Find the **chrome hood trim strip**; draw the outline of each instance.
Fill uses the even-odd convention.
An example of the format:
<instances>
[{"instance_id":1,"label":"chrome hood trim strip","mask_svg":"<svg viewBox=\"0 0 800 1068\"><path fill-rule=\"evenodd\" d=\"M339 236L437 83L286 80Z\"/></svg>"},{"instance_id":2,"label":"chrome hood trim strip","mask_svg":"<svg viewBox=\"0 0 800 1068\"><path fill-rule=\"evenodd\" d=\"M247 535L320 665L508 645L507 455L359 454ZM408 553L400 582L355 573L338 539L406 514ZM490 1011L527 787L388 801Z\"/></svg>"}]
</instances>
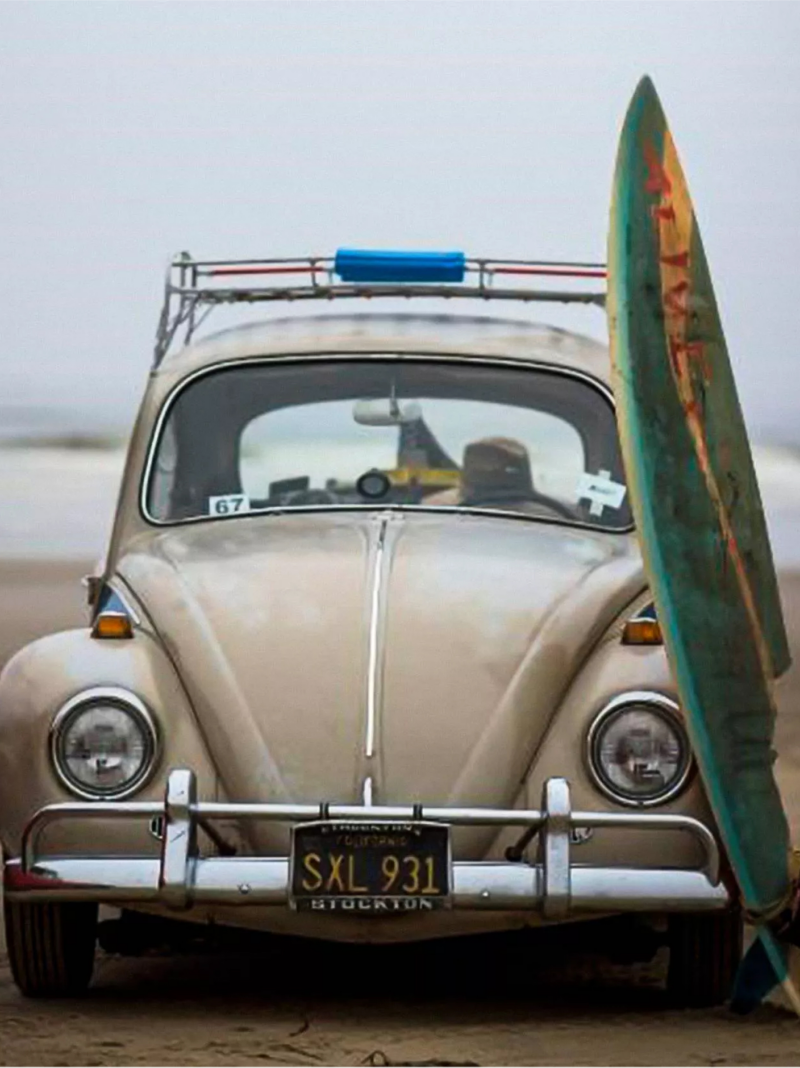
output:
<instances>
[{"instance_id":1,"label":"chrome hood trim strip","mask_svg":"<svg viewBox=\"0 0 800 1068\"><path fill-rule=\"evenodd\" d=\"M381 516L380 524L372 566L372 577L368 639L367 691L365 755L368 759L373 759L375 752L376 727L378 696L378 679L382 660L381 619L383 613L382 588L384 556L386 548L386 534L389 520L388 516Z\"/></svg>"}]
</instances>

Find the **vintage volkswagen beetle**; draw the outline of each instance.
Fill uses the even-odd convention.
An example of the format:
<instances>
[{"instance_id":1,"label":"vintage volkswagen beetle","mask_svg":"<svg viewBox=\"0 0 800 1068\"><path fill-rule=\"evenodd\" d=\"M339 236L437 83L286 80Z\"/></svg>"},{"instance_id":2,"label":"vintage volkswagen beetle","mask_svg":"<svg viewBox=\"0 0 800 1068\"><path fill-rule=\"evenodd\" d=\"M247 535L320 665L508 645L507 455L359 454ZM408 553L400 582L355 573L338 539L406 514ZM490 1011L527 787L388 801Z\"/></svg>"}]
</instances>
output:
<instances>
[{"instance_id":1,"label":"vintage volkswagen beetle","mask_svg":"<svg viewBox=\"0 0 800 1068\"><path fill-rule=\"evenodd\" d=\"M432 256L341 256L336 259L253 264L175 262L161 322L157 358L133 433L107 559L90 584L91 618L87 627L38 640L14 656L0 679L0 813L8 951L16 983L29 996L79 992L92 976L99 903L142 914L347 941L419 940L629 914L665 933L670 946L670 987L687 1002L709 1003L726 997L741 943L741 919L726 883L714 824L692 760L632 526L615 426L607 352L599 342L527 321L404 314L274 319L195 340L198 312L217 303L311 297L463 295L602 303L602 295L581 290L601 269L466 262ZM495 288L501 271L562 275L557 291ZM310 281L255 288L248 275L303 271ZM175 331L185 323L190 341L170 352Z\"/></svg>"}]
</instances>

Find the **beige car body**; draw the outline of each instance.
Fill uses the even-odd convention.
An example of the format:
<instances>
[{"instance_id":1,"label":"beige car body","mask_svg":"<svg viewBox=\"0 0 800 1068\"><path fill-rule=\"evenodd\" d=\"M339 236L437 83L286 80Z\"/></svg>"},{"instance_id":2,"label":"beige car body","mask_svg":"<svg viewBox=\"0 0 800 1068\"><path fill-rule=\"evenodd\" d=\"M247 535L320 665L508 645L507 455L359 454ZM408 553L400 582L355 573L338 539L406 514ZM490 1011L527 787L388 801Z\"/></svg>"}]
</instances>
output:
<instances>
[{"instance_id":1,"label":"beige car body","mask_svg":"<svg viewBox=\"0 0 800 1068\"><path fill-rule=\"evenodd\" d=\"M364 803L368 790L376 804L537 809L548 779L567 779L574 808L585 812L632 813L600 791L586 764L586 736L597 715L620 694L644 691L676 698L663 647L622 645L622 626L649 600L636 536L488 514L405 509L323 510L157 526L142 511L143 480L164 403L188 380L224 363L335 355L406 353L456 361L488 360L550 367L587 378L610 396L608 351L590 339L529 323L464 317L356 316L277 320L224 332L172 354L151 374L129 449L103 577L126 603L135 628L132 641L97 640L88 627L41 639L16 654L0 678L0 835L6 858L19 858L26 825L43 806L76 800L54 772L48 741L54 718L70 698L94 687L115 686L137 694L156 719L161 747L155 772L131 801L161 801L170 769L192 768L201 803ZM581 917L579 912L548 916L534 907L449 909L381 918L294 911L289 905L188 902L179 914L161 901L132 901L131 907L186 918L341 940L394 941L493 930ZM582 867L697 870L705 861L696 838L680 829L626 826L573 835L572 864ZM36 856L158 857L161 846L146 821L78 818L49 823L37 838ZM287 856L290 839L288 823L250 823L221 819L218 831L244 856ZM519 828L455 826L452 855L461 862L502 861ZM680 794L651 813L692 817L714 830L703 788L695 775ZM377 567L382 581L378 619L372 593ZM216 849L201 833L203 854Z\"/></svg>"}]
</instances>

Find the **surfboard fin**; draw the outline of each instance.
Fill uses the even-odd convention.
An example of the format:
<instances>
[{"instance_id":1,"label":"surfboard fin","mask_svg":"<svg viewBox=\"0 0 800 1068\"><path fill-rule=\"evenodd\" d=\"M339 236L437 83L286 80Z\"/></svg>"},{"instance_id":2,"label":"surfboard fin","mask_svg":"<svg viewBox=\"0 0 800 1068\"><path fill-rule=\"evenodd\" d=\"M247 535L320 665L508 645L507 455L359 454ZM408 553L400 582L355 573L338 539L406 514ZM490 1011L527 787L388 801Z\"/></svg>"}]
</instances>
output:
<instances>
[{"instance_id":1,"label":"surfboard fin","mask_svg":"<svg viewBox=\"0 0 800 1068\"><path fill-rule=\"evenodd\" d=\"M754 940L740 963L735 980L730 1005L731 1012L745 1016L759 1006L762 1002L782 980L776 971L760 934Z\"/></svg>"},{"instance_id":2,"label":"surfboard fin","mask_svg":"<svg viewBox=\"0 0 800 1068\"><path fill-rule=\"evenodd\" d=\"M780 986L791 1008L800 1016L800 951L796 946L780 940L769 927L762 927L743 959L737 973L730 1005L732 1011L739 1014L747 1014L757 1007L776 988Z\"/></svg>"}]
</instances>

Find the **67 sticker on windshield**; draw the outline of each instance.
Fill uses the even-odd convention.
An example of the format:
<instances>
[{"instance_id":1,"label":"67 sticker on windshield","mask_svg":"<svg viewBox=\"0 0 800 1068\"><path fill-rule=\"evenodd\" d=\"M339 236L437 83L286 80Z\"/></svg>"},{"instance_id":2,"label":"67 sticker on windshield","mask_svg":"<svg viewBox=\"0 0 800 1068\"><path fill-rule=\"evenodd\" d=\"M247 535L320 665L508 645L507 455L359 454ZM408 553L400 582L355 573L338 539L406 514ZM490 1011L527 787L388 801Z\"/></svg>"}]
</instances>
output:
<instances>
[{"instance_id":1,"label":"67 sticker on windshield","mask_svg":"<svg viewBox=\"0 0 800 1068\"><path fill-rule=\"evenodd\" d=\"M251 509L249 496L242 494L226 494L228 495L210 496L208 499L208 514L214 516L224 516L249 512Z\"/></svg>"}]
</instances>

